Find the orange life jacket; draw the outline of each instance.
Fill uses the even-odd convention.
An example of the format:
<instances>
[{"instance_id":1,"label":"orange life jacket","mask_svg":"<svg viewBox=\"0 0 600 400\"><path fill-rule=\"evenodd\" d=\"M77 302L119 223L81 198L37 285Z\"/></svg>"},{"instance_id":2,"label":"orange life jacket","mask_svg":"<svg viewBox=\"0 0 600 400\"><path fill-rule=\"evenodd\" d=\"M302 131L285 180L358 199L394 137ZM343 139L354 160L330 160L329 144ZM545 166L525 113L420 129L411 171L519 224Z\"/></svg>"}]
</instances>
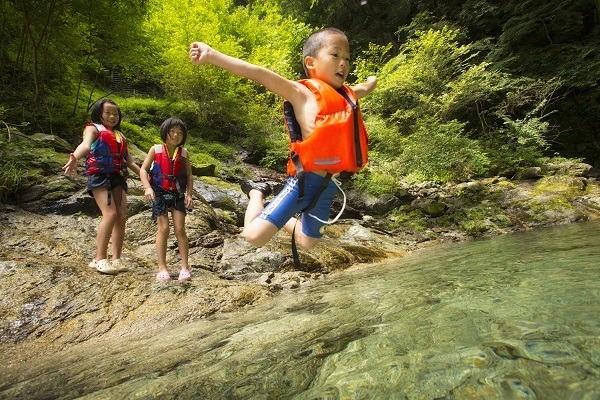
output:
<instances>
[{"instance_id":1,"label":"orange life jacket","mask_svg":"<svg viewBox=\"0 0 600 400\"><path fill-rule=\"evenodd\" d=\"M127 144L124 137L118 132L114 132L109 128L101 124L90 123L85 126L95 126L98 131L98 138L91 144L91 149L86 156L86 174L91 175L97 174L118 173L126 175ZM120 141L118 141L116 135L120 135Z\"/></svg>"},{"instance_id":2,"label":"orange life jacket","mask_svg":"<svg viewBox=\"0 0 600 400\"><path fill-rule=\"evenodd\" d=\"M180 147L177 148L174 158L171 159L165 144L159 144L154 146L155 152L153 163L150 172L150 182L153 187L161 189L165 191L174 192L185 193L187 182L187 172L185 167L186 163L187 150Z\"/></svg>"},{"instance_id":3,"label":"orange life jacket","mask_svg":"<svg viewBox=\"0 0 600 400\"><path fill-rule=\"evenodd\" d=\"M303 170L309 172L321 170L334 174L344 171L354 173L361 169L368 162L368 135L359 109L356 95L350 87L343 85L339 91L322 81L317 79L308 79L298 81L314 92L318 106L318 111L313 132L306 140L302 139L300 127L296 120L291 105L287 100L284 104L284 118L290 139L290 159L287 165L287 174L294 177L299 170L298 161Z\"/></svg>"}]
</instances>

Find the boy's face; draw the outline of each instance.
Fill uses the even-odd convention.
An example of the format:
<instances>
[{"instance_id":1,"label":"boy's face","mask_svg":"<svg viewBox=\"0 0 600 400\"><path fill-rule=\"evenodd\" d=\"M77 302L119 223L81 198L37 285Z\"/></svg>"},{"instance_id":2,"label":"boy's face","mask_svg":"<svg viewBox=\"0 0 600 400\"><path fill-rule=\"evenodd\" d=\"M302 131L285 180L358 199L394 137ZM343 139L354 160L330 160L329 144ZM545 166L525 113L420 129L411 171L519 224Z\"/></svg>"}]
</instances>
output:
<instances>
[{"instance_id":1,"label":"boy's face","mask_svg":"<svg viewBox=\"0 0 600 400\"><path fill-rule=\"evenodd\" d=\"M316 57L306 57L305 61L307 69L311 78L319 79L327 83L337 89L343 85L349 72L350 62L350 54L349 43L345 37L337 34L332 34L327 37L322 48L318 52Z\"/></svg>"}]
</instances>

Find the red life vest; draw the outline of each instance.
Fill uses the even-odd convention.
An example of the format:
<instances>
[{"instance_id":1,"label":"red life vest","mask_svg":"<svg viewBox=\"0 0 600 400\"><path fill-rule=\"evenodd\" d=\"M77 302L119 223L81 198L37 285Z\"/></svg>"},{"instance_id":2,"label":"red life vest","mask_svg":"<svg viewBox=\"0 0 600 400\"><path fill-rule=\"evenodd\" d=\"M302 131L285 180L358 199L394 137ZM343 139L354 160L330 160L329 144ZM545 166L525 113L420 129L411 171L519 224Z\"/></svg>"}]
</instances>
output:
<instances>
[{"instance_id":1,"label":"red life vest","mask_svg":"<svg viewBox=\"0 0 600 400\"><path fill-rule=\"evenodd\" d=\"M162 189L164 191L184 193L187 185L187 172L185 166L186 164L187 150L181 147L177 148L174 158L170 159L166 144L159 144L154 146L155 152L153 163L150 172L150 182L153 187Z\"/></svg>"},{"instance_id":2,"label":"red life vest","mask_svg":"<svg viewBox=\"0 0 600 400\"><path fill-rule=\"evenodd\" d=\"M95 126L98 131L98 138L91 144L91 149L86 156L86 174L91 175L98 174L119 173L127 175L126 165L127 153L127 146L125 138L119 132L115 132L101 124L90 123L85 126ZM120 135L121 141L117 141L116 135Z\"/></svg>"},{"instance_id":3,"label":"red life vest","mask_svg":"<svg viewBox=\"0 0 600 400\"><path fill-rule=\"evenodd\" d=\"M303 170L309 172L323 170L333 174L345 171L353 173L361 169L368 161L367 149L368 145L368 135L360 111L355 93L350 87L343 85L338 91L321 80L315 79L308 79L298 81L314 92L318 106L318 111L313 132L306 140L302 140L300 127L296 120L290 103L286 101L284 105L284 117L288 133L290 137L290 148L291 156L286 168L289 176L297 175L298 167L294 164L300 162Z\"/></svg>"}]
</instances>

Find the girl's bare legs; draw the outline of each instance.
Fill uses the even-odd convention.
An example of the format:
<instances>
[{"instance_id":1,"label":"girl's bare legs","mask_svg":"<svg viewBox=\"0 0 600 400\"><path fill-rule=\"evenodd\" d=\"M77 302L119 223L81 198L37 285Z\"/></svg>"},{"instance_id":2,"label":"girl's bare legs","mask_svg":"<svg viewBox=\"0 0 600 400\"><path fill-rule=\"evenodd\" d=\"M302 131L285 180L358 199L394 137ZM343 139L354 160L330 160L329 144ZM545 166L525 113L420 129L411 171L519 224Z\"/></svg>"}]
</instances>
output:
<instances>
[{"instance_id":1,"label":"girl's bare legs","mask_svg":"<svg viewBox=\"0 0 600 400\"><path fill-rule=\"evenodd\" d=\"M165 214L157 217L157 229L156 242L155 244L158 262L158 272L168 272L167 267L166 259L167 245L167 240L169 233L169 225L168 212Z\"/></svg>"},{"instance_id":2,"label":"girl's bare legs","mask_svg":"<svg viewBox=\"0 0 600 400\"><path fill-rule=\"evenodd\" d=\"M177 239L179 253L181 258L182 270L189 270L189 266L188 262L189 256L189 243L185 227L185 217L186 215L182 212L174 209L172 213L174 232Z\"/></svg>"},{"instance_id":3,"label":"girl's bare legs","mask_svg":"<svg viewBox=\"0 0 600 400\"><path fill-rule=\"evenodd\" d=\"M126 223L127 217L126 213L127 201L127 195L124 189L120 186L119 186L112 190L112 202L115 203L117 214L116 220L112 229L112 233L111 237L112 241L112 259L115 260L120 259L124 241Z\"/></svg>"},{"instance_id":4,"label":"girl's bare legs","mask_svg":"<svg viewBox=\"0 0 600 400\"><path fill-rule=\"evenodd\" d=\"M96 261L107 259L107 249L113 229L118 218L118 212L114 200L110 200L112 204L108 205L108 191L106 187L99 187L92 190L93 196L102 214L102 218L97 229L97 238Z\"/></svg>"},{"instance_id":5,"label":"girl's bare legs","mask_svg":"<svg viewBox=\"0 0 600 400\"><path fill-rule=\"evenodd\" d=\"M263 193L254 189L249 191L249 201L244 218L244 227L241 234L248 242L257 247L262 247L276 234L278 230L276 226L270 222L256 217L264 210L263 199Z\"/></svg>"}]
</instances>

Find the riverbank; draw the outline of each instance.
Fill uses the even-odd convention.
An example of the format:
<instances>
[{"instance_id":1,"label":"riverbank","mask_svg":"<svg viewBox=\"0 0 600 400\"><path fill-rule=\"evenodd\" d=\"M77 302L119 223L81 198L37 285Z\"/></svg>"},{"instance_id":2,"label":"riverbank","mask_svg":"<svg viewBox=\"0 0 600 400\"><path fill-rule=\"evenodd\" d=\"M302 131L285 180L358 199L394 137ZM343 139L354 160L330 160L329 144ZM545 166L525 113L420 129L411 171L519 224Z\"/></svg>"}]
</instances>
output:
<instances>
[{"instance_id":1,"label":"riverbank","mask_svg":"<svg viewBox=\"0 0 600 400\"><path fill-rule=\"evenodd\" d=\"M191 282L155 282L156 271L154 247L155 227L150 220L150 211L137 181L131 184L128 206L129 217L124 253L131 271L114 276L101 275L86 265L94 254L97 207L84 191L84 177L69 178L57 174L19 194L17 204L1 204L0 287L4 295L1 301L0 349L8 362L17 362L45 353L65 349L93 338L110 339L137 332L160 332L164 327L205 319L218 314L254 306L282 292L287 293L302 285L359 264L368 265L403 255L417 248L479 236L502 234L544 226L570 223L598 218L600 214L600 187L597 179L588 176L573 162L567 167L556 166L528 179L514 180L494 178L454 185L423 184L411 186L391 198L370 198L348 190L349 205L343 220L327 229L323 242L311 252L301 251L302 271L293 270L289 235L281 233L265 247L257 250L239 238L240 223L247 200L236 183L212 177L199 177L195 182L196 207L186 220L190 245ZM168 252L171 274L176 277L179 259L175 241L171 234ZM277 175L271 171L254 169L254 177L277 184Z\"/></svg>"}]
</instances>

